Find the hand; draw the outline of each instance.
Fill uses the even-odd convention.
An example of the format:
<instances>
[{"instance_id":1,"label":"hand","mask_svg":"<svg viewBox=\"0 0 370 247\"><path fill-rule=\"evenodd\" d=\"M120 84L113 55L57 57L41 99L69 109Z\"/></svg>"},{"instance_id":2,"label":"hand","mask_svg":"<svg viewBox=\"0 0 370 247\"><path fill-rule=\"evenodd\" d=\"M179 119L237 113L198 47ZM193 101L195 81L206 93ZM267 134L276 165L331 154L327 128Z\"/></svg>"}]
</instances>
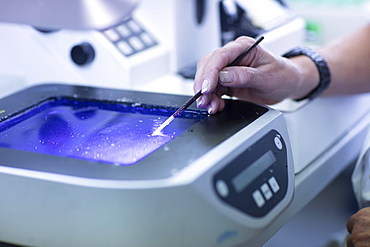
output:
<instances>
[{"instance_id":1,"label":"hand","mask_svg":"<svg viewBox=\"0 0 370 247\"><path fill-rule=\"evenodd\" d=\"M347 229L350 234L349 238L347 240L347 247L365 247L370 246L370 208L368 207L369 208L364 208L360 210L355 214L351 216L347 224Z\"/></svg>"},{"instance_id":2,"label":"hand","mask_svg":"<svg viewBox=\"0 0 370 247\"><path fill-rule=\"evenodd\" d=\"M203 96L198 99L198 107L207 108L210 114L214 114L223 109L225 104L221 96L224 95L233 96L243 100L250 101L262 104L273 104L290 97L305 95L308 87L302 87L303 82L302 71L306 70L301 62L292 62L299 60L289 59L274 55L258 45L243 59L239 62L238 66L226 67L243 52L253 44L256 40L246 37L241 37L205 56L198 61L195 82L193 87L195 92L202 90Z\"/></svg>"}]
</instances>

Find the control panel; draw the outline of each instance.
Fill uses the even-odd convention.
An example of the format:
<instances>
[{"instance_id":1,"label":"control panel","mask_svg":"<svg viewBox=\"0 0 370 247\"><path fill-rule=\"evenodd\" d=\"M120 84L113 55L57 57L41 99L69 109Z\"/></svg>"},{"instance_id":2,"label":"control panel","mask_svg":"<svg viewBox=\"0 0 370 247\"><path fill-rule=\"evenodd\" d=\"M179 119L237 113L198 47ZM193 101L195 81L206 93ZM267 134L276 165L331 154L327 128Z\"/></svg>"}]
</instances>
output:
<instances>
[{"instance_id":1,"label":"control panel","mask_svg":"<svg viewBox=\"0 0 370 247\"><path fill-rule=\"evenodd\" d=\"M108 29L103 32L108 39L115 45L122 54L128 57L142 51L154 46L157 45L157 42L150 33L145 30L135 19L132 18L122 23L118 26Z\"/></svg>"},{"instance_id":2,"label":"control panel","mask_svg":"<svg viewBox=\"0 0 370 247\"><path fill-rule=\"evenodd\" d=\"M251 146L247 148L244 152L234 159L225 167L216 173L213 178L213 183L215 191L219 198L226 203L249 215L257 218L264 216L276 206L286 195L288 186L288 175L287 152L286 145L281 135L276 130L272 130L257 141Z\"/></svg>"}]
</instances>

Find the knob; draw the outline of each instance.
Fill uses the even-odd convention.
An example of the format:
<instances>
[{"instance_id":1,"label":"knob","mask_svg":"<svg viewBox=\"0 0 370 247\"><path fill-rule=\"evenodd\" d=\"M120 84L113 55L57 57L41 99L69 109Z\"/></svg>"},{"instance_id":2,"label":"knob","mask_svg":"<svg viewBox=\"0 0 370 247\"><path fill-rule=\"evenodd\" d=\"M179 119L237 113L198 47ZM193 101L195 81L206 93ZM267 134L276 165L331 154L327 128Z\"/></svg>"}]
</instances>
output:
<instances>
[{"instance_id":1,"label":"knob","mask_svg":"<svg viewBox=\"0 0 370 247\"><path fill-rule=\"evenodd\" d=\"M80 66L89 64L90 63L94 60L95 56L95 51L92 45L84 42L84 43L79 44L74 46L71 50L71 57L75 64L80 65Z\"/></svg>"}]
</instances>

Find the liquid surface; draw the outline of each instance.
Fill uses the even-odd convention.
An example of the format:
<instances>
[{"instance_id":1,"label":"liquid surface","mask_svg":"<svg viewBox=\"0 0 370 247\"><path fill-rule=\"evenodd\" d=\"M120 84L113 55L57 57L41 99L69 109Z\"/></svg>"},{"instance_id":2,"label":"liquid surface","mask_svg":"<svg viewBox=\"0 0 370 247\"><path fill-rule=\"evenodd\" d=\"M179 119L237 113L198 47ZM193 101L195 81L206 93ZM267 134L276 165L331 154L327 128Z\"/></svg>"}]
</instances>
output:
<instances>
[{"instance_id":1,"label":"liquid surface","mask_svg":"<svg viewBox=\"0 0 370 247\"><path fill-rule=\"evenodd\" d=\"M164 145L196 123L200 121L201 117L196 115L184 118L179 117L162 131L163 135L151 135L173 112L159 108L155 109L129 105L116 105L101 103L62 99L43 103L21 115L0 123L0 147L53 155L98 161L119 165L132 165Z\"/></svg>"}]
</instances>

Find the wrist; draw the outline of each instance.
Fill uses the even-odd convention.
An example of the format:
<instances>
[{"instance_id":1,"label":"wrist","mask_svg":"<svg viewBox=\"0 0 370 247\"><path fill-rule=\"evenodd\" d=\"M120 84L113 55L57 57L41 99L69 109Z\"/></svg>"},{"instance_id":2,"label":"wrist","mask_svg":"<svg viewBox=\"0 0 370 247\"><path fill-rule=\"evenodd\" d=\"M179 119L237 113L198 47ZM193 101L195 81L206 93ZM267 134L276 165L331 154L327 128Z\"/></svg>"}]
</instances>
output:
<instances>
[{"instance_id":1,"label":"wrist","mask_svg":"<svg viewBox=\"0 0 370 247\"><path fill-rule=\"evenodd\" d=\"M292 99L298 101L306 96L319 85L319 80L320 80L318 72L313 61L304 55L297 56L287 59L292 65L295 69L296 73L296 77L292 77L292 84L295 84L295 89L290 97Z\"/></svg>"},{"instance_id":2,"label":"wrist","mask_svg":"<svg viewBox=\"0 0 370 247\"><path fill-rule=\"evenodd\" d=\"M283 56L290 59L295 65L300 75L297 81L298 86L296 91L291 98L297 101L299 101L307 99L311 100L316 97L320 94L329 86L331 79L329 68L326 62L323 57L314 51L308 48L298 47L293 49Z\"/></svg>"}]
</instances>

